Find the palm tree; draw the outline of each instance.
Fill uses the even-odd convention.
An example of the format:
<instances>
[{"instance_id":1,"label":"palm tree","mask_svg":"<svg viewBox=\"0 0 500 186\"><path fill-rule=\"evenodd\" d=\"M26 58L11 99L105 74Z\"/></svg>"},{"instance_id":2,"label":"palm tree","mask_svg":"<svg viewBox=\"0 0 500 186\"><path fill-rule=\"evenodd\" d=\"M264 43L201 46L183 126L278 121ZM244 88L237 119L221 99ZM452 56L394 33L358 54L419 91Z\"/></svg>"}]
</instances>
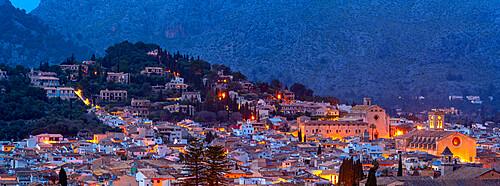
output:
<instances>
[{"instance_id":1,"label":"palm tree","mask_svg":"<svg viewBox=\"0 0 500 186\"><path fill-rule=\"evenodd\" d=\"M372 124L368 127L372 129L372 140L374 140L374 135L373 130L376 129L376 125L374 124Z\"/></svg>"}]
</instances>

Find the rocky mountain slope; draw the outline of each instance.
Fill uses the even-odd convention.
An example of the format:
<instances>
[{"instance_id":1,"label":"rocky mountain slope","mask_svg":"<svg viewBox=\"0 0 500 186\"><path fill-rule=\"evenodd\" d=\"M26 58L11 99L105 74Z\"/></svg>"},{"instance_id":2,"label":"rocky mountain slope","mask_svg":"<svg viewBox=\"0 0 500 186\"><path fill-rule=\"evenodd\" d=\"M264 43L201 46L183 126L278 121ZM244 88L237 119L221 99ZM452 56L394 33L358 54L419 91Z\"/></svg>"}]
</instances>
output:
<instances>
[{"instance_id":1,"label":"rocky mountain slope","mask_svg":"<svg viewBox=\"0 0 500 186\"><path fill-rule=\"evenodd\" d=\"M320 94L337 96L343 98L358 98L364 96L379 96L390 97L419 95L442 98L454 94L497 94L499 85L500 58L500 1L493 1L377 0L373 1L329 0L276 0L258 1L236 0L178 0L174 1L154 0L131 1L127 0L106 1L98 0L42 0L40 6L31 13L58 30L101 53L108 46L124 40L154 42L171 51L180 51L200 56L209 62L230 65L233 69L241 71L253 80L269 81L275 77L289 85L294 82L306 84Z\"/></svg>"},{"instance_id":2,"label":"rocky mountain slope","mask_svg":"<svg viewBox=\"0 0 500 186\"><path fill-rule=\"evenodd\" d=\"M36 66L41 62L47 62L60 63L60 61L66 57L70 56L74 53L81 56L86 55L87 59L91 55L89 49L75 44L45 25L36 17L31 15L27 15L24 10L15 9L8 0L0 0L0 62L9 65L23 64L29 66Z\"/></svg>"}]
</instances>

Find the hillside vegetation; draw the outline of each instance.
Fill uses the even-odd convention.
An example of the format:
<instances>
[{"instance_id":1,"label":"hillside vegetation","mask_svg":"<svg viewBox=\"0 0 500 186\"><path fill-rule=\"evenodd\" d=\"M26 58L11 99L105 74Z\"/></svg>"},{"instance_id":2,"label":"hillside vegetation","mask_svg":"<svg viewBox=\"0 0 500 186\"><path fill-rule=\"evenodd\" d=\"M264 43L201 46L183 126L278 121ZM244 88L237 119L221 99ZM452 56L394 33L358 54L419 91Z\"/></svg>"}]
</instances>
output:
<instances>
[{"instance_id":1,"label":"hillside vegetation","mask_svg":"<svg viewBox=\"0 0 500 186\"><path fill-rule=\"evenodd\" d=\"M58 30L101 52L109 45L126 40L133 41L154 42L171 51L179 51L202 56L204 60L214 63L225 64L245 74L252 80L269 81L276 78L289 85L295 81L309 85L319 94L350 98L359 98L363 96L372 96L388 98L419 95L446 99L447 95L482 94L497 95L496 89L499 85L500 27L499 1L441 1L423 0L396 1L392 0L358 1L303 0L295 1L278 0L260 1L228 0L201 1L197 0L163 1L155 0L133 1L102 1L98 0L76 1L43 0L40 6L31 13Z\"/></svg>"}]
</instances>

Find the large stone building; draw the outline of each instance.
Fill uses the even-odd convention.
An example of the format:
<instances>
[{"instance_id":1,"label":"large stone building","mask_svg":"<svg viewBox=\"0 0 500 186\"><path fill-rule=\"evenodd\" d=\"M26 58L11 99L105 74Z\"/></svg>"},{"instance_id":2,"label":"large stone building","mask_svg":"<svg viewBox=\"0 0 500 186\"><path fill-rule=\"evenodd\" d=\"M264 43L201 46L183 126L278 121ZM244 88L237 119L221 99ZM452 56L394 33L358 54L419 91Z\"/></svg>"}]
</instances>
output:
<instances>
[{"instance_id":1,"label":"large stone building","mask_svg":"<svg viewBox=\"0 0 500 186\"><path fill-rule=\"evenodd\" d=\"M453 157L455 159L460 159L461 162L475 162L476 152L476 140L461 133L454 131L423 130L415 130L417 131L412 131L403 135L395 137L396 141L396 148L407 152L412 151L420 151L429 153L436 156L440 156L443 151L447 148L454 154Z\"/></svg>"},{"instance_id":2,"label":"large stone building","mask_svg":"<svg viewBox=\"0 0 500 186\"><path fill-rule=\"evenodd\" d=\"M105 89L107 90L102 90L101 89L99 98L104 101L111 101L126 100L127 98L127 91L123 90L111 90Z\"/></svg>"},{"instance_id":3,"label":"large stone building","mask_svg":"<svg viewBox=\"0 0 500 186\"><path fill-rule=\"evenodd\" d=\"M143 74L147 74L145 75L149 76L153 74L164 76L166 75L166 71L161 67L145 67L145 70L143 70L139 73Z\"/></svg>"},{"instance_id":4,"label":"large stone building","mask_svg":"<svg viewBox=\"0 0 500 186\"><path fill-rule=\"evenodd\" d=\"M69 87L45 87L44 89L46 92L48 98L56 98L58 97L64 100L76 99L78 98L75 93L75 91L73 88Z\"/></svg>"},{"instance_id":5,"label":"large stone building","mask_svg":"<svg viewBox=\"0 0 500 186\"><path fill-rule=\"evenodd\" d=\"M192 102L196 101L201 102L201 96L200 92L182 92L182 94L180 100L185 101L194 101Z\"/></svg>"},{"instance_id":6,"label":"large stone building","mask_svg":"<svg viewBox=\"0 0 500 186\"><path fill-rule=\"evenodd\" d=\"M364 105L357 105L351 108L349 113L344 117L339 119L339 121L361 121L367 123L369 127L373 124L375 128L369 130L370 134L370 139L385 138L390 138L390 116L386 113L384 109L376 105L371 105L371 98L364 98Z\"/></svg>"},{"instance_id":7,"label":"large stone building","mask_svg":"<svg viewBox=\"0 0 500 186\"><path fill-rule=\"evenodd\" d=\"M130 74L128 73L122 73L124 72L117 73L109 72L107 76L107 81L109 82L113 82L125 84L128 84L130 80Z\"/></svg>"},{"instance_id":8,"label":"large stone building","mask_svg":"<svg viewBox=\"0 0 500 186\"><path fill-rule=\"evenodd\" d=\"M59 82L59 78L54 77L50 76L30 76L30 79L31 85L39 87L55 87L60 86Z\"/></svg>"},{"instance_id":9,"label":"large stone building","mask_svg":"<svg viewBox=\"0 0 500 186\"><path fill-rule=\"evenodd\" d=\"M298 119L299 127L304 139L308 136L317 135L322 135L323 138L341 139L345 137L352 136L361 136L369 130L368 123L360 121L311 121L310 118L303 116Z\"/></svg>"}]
</instances>

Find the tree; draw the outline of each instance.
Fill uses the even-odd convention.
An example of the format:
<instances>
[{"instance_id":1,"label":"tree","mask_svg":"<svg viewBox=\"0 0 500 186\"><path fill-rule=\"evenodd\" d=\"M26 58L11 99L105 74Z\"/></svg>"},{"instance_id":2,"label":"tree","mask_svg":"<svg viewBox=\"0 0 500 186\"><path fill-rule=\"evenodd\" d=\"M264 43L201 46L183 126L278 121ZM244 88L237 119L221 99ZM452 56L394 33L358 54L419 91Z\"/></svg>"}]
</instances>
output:
<instances>
[{"instance_id":1,"label":"tree","mask_svg":"<svg viewBox=\"0 0 500 186\"><path fill-rule=\"evenodd\" d=\"M298 136L299 142L302 142L302 134L300 129L298 132Z\"/></svg>"},{"instance_id":2,"label":"tree","mask_svg":"<svg viewBox=\"0 0 500 186\"><path fill-rule=\"evenodd\" d=\"M375 128L376 130L376 125L374 124L372 124L368 127L372 129L372 140L374 140L374 132L373 132Z\"/></svg>"},{"instance_id":3,"label":"tree","mask_svg":"<svg viewBox=\"0 0 500 186\"><path fill-rule=\"evenodd\" d=\"M295 83L290 87L290 91L294 92L296 97L300 99L303 99L307 97L312 97L314 93L311 89L307 89L305 86L305 85L299 83Z\"/></svg>"},{"instance_id":4,"label":"tree","mask_svg":"<svg viewBox=\"0 0 500 186\"><path fill-rule=\"evenodd\" d=\"M96 59L95 54L92 54L92 56L90 60L93 61L97 60Z\"/></svg>"},{"instance_id":5,"label":"tree","mask_svg":"<svg viewBox=\"0 0 500 186\"><path fill-rule=\"evenodd\" d=\"M226 158L225 151L222 146L208 146L204 154L205 154L206 160L205 158L206 168L203 175L206 185L215 186L224 185L228 184L224 174L228 172L229 168L228 161Z\"/></svg>"},{"instance_id":6,"label":"tree","mask_svg":"<svg viewBox=\"0 0 500 186\"><path fill-rule=\"evenodd\" d=\"M204 111L202 111L198 113L197 114L195 118L195 121L208 122L212 122L216 120L217 116L214 112Z\"/></svg>"},{"instance_id":7,"label":"tree","mask_svg":"<svg viewBox=\"0 0 500 186\"><path fill-rule=\"evenodd\" d=\"M401 153L399 153L399 158L398 171L397 175L398 177L402 176L402 160Z\"/></svg>"},{"instance_id":8,"label":"tree","mask_svg":"<svg viewBox=\"0 0 500 186\"><path fill-rule=\"evenodd\" d=\"M367 181L366 185L369 186L377 186L377 182L375 174L378 168L378 163L375 159L373 163L373 167L370 168Z\"/></svg>"},{"instance_id":9,"label":"tree","mask_svg":"<svg viewBox=\"0 0 500 186\"><path fill-rule=\"evenodd\" d=\"M339 174L339 179L338 184L341 185L353 185L354 177L353 161L350 157L349 159L344 159L340 167Z\"/></svg>"},{"instance_id":10,"label":"tree","mask_svg":"<svg viewBox=\"0 0 500 186\"><path fill-rule=\"evenodd\" d=\"M78 74L77 81L79 81L83 78L83 74L82 65L79 65L78 68Z\"/></svg>"},{"instance_id":11,"label":"tree","mask_svg":"<svg viewBox=\"0 0 500 186\"><path fill-rule=\"evenodd\" d=\"M185 153L180 155L180 162L182 162L183 166L182 170L186 172L182 175L187 179L182 180L181 185L193 185L197 186L203 183L203 175L204 167L202 163L206 160L203 156L203 143L198 139L194 139L187 148Z\"/></svg>"},{"instance_id":12,"label":"tree","mask_svg":"<svg viewBox=\"0 0 500 186\"><path fill-rule=\"evenodd\" d=\"M247 77L245 76L240 72L234 72L232 73L233 77L233 81L237 81L236 82L240 81L247 80Z\"/></svg>"},{"instance_id":13,"label":"tree","mask_svg":"<svg viewBox=\"0 0 500 186\"><path fill-rule=\"evenodd\" d=\"M364 176L362 168L362 164L359 159L358 159L355 163L353 158L348 158L350 159L344 159L341 165L339 172L339 179L338 184L341 185L358 185L360 180L361 180L365 177Z\"/></svg>"},{"instance_id":14,"label":"tree","mask_svg":"<svg viewBox=\"0 0 500 186\"><path fill-rule=\"evenodd\" d=\"M161 101L159 102L163 101L163 91L161 88L158 94L157 101ZM188 114L189 116L189 111ZM188 106L189 108L189 105Z\"/></svg>"},{"instance_id":15,"label":"tree","mask_svg":"<svg viewBox=\"0 0 500 186\"><path fill-rule=\"evenodd\" d=\"M321 144L319 144L317 152L317 156L318 155L322 154Z\"/></svg>"},{"instance_id":16,"label":"tree","mask_svg":"<svg viewBox=\"0 0 500 186\"><path fill-rule=\"evenodd\" d=\"M207 133L205 140L209 145L213 140L214 138L214 136L212 132L208 132L210 133Z\"/></svg>"},{"instance_id":17,"label":"tree","mask_svg":"<svg viewBox=\"0 0 500 186\"><path fill-rule=\"evenodd\" d=\"M66 186L68 185L67 180L67 175L63 167L61 167L59 174L59 182L62 186Z\"/></svg>"},{"instance_id":18,"label":"tree","mask_svg":"<svg viewBox=\"0 0 500 186\"><path fill-rule=\"evenodd\" d=\"M282 86L282 84L278 79L274 79L270 82L270 86L274 89L277 90L281 90Z\"/></svg>"}]
</instances>

